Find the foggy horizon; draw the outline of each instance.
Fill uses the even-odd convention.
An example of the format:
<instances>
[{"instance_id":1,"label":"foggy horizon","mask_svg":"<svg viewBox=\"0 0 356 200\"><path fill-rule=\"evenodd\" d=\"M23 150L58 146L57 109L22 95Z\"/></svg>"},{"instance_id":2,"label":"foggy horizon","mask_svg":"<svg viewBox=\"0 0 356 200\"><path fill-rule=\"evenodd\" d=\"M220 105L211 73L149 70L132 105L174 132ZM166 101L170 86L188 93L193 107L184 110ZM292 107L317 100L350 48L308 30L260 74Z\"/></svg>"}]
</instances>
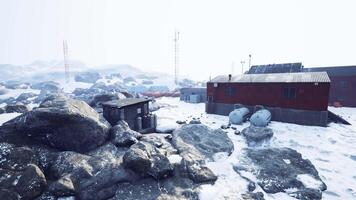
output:
<instances>
[{"instance_id":1,"label":"foggy horizon","mask_svg":"<svg viewBox=\"0 0 356 200\"><path fill-rule=\"evenodd\" d=\"M301 62L307 67L355 65L356 61L352 49L356 44L356 30L353 25L356 14L352 11L356 4L350 0L336 1L289 1L275 0L266 2L262 1L185 1L116 1L67 1L20 0L10 1L0 0L0 23L4 31L0 32L0 63L6 64L25 65L37 60L63 60L62 41L68 41L70 59L81 61L91 67L113 64L128 64L143 70L157 71L174 74L174 32L177 28L181 32L180 43L180 75L197 80L206 80L211 76L231 73L232 62L234 62L234 74L241 74L241 61L245 61L244 70L248 69L248 55L252 54L252 65L297 62Z\"/></svg>"}]
</instances>

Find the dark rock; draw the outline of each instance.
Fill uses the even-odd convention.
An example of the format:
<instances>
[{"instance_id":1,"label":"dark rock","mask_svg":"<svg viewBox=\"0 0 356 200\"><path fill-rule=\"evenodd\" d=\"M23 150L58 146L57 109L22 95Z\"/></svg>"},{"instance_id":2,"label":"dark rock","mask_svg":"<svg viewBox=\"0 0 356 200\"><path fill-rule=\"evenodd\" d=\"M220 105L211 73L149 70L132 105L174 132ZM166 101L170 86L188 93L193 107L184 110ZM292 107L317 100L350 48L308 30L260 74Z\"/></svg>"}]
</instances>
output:
<instances>
[{"instance_id":1,"label":"dark rock","mask_svg":"<svg viewBox=\"0 0 356 200\"><path fill-rule=\"evenodd\" d=\"M264 200L264 196L262 192L259 192L255 193L249 193L243 194L241 195L243 200Z\"/></svg>"},{"instance_id":2,"label":"dark rock","mask_svg":"<svg viewBox=\"0 0 356 200\"><path fill-rule=\"evenodd\" d=\"M306 186L298 179L298 175L308 175L320 182L320 186L319 190L323 191L326 190L326 185L322 181L319 176L317 171L310 161L302 158L301 154L296 151L292 149L286 148L279 149L275 148L269 148L267 149L246 149L245 151L247 155L258 169L255 169L255 173L257 177L258 181L257 182L265 192L270 193L274 193L283 192L289 188L296 188L299 190L294 194L301 195L314 195L314 190L306 190ZM304 200L304 196L300 198ZM317 197L317 194L314 196Z\"/></svg>"},{"instance_id":3,"label":"dark rock","mask_svg":"<svg viewBox=\"0 0 356 200\"><path fill-rule=\"evenodd\" d=\"M201 124L201 121L198 119L193 119L188 123L191 124Z\"/></svg>"},{"instance_id":4,"label":"dark rock","mask_svg":"<svg viewBox=\"0 0 356 200\"><path fill-rule=\"evenodd\" d=\"M157 179L161 179L171 175L172 171L173 171L173 167L167 157L164 156L156 147L149 143L145 142L140 142L131 146L129 150L125 154L123 158L124 165L128 168L131 169L141 176L145 177L149 175Z\"/></svg>"},{"instance_id":5,"label":"dark rock","mask_svg":"<svg viewBox=\"0 0 356 200\"><path fill-rule=\"evenodd\" d=\"M231 154L234 148L233 144L229 137L221 130L213 130L204 125L200 124L190 124L188 125L183 125L181 128L177 129L173 132L173 136L172 143L175 148L178 149L180 156L182 156L182 163L183 167L187 172L192 180L197 183L206 182L212 182L217 179L216 175L208 168L205 165L205 159L212 159L214 154L220 152L225 152Z\"/></svg>"},{"instance_id":6,"label":"dark rock","mask_svg":"<svg viewBox=\"0 0 356 200\"><path fill-rule=\"evenodd\" d=\"M251 145L257 144L270 139L273 135L273 133L272 129L266 127L262 127L250 126L242 130L242 134L246 139L248 144Z\"/></svg>"},{"instance_id":7,"label":"dark rock","mask_svg":"<svg viewBox=\"0 0 356 200\"><path fill-rule=\"evenodd\" d=\"M110 93L106 94L99 94L94 96L89 105L92 107L101 107L102 105L102 103L110 101L115 100L121 99L117 93L113 94L109 94Z\"/></svg>"},{"instance_id":8,"label":"dark rock","mask_svg":"<svg viewBox=\"0 0 356 200\"><path fill-rule=\"evenodd\" d=\"M5 106L5 109L6 113L25 113L29 111L29 109L26 105L19 103L15 104L7 104L9 105Z\"/></svg>"},{"instance_id":9,"label":"dark rock","mask_svg":"<svg viewBox=\"0 0 356 200\"><path fill-rule=\"evenodd\" d=\"M19 174L21 173L13 171L2 169L0 167L0 188L7 189L13 189L14 187L14 183L16 183L21 175Z\"/></svg>"},{"instance_id":10,"label":"dark rock","mask_svg":"<svg viewBox=\"0 0 356 200\"><path fill-rule=\"evenodd\" d=\"M168 142L166 138L169 136L172 137L172 135L168 134L161 134L154 133L150 134L144 134L140 140L141 141L147 142L150 143L156 147L159 148L160 152L164 155L167 156L171 155L176 154L178 153L177 149L174 148L170 142Z\"/></svg>"},{"instance_id":11,"label":"dark rock","mask_svg":"<svg viewBox=\"0 0 356 200\"><path fill-rule=\"evenodd\" d=\"M17 103L18 102L24 101L30 98L38 96L37 95L37 94L30 92L28 93L23 93L19 95L16 99Z\"/></svg>"},{"instance_id":12,"label":"dark rock","mask_svg":"<svg viewBox=\"0 0 356 200\"><path fill-rule=\"evenodd\" d=\"M220 128L224 130L231 128L227 125L220 125L222 126Z\"/></svg>"},{"instance_id":13,"label":"dark rock","mask_svg":"<svg viewBox=\"0 0 356 200\"><path fill-rule=\"evenodd\" d=\"M10 190L4 189L0 189L0 199L3 200L20 200L20 198L19 194L18 194L15 192Z\"/></svg>"},{"instance_id":14,"label":"dark rock","mask_svg":"<svg viewBox=\"0 0 356 200\"><path fill-rule=\"evenodd\" d=\"M182 125L182 124L186 124L186 121L183 121L180 120L176 121L176 123Z\"/></svg>"},{"instance_id":15,"label":"dark rock","mask_svg":"<svg viewBox=\"0 0 356 200\"><path fill-rule=\"evenodd\" d=\"M99 73L95 72L83 72L85 73L80 73L75 75L75 81L78 82L90 83L94 83L101 78L101 75Z\"/></svg>"},{"instance_id":16,"label":"dark rock","mask_svg":"<svg viewBox=\"0 0 356 200\"><path fill-rule=\"evenodd\" d=\"M253 192L256 188L256 186L254 182L249 182L248 186L248 190L249 192Z\"/></svg>"},{"instance_id":17,"label":"dark rock","mask_svg":"<svg viewBox=\"0 0 356 200\"><path fill-rule=\"evenodd\" d=\"M183 158L182 161L183 169L184 167L187 171L190 179L194 181L196 183L215 182L217 180L217 176L207 167L205 166L203 162L195 160L191 158L187 159L188 158Z\"/></svg>"},{"instance_id":18,"label":"dark rock","mask_svg":"<svg viewBox=\"0 0 356 200\"><path fill-rule=\"evenodd\" d=\"M46 192L43 192L40 196L35 199L36 200L62 200L64 199L60 199L56 197L50 193L45 191ZM70 200L75 200L75 198L71 199L67 199Z\"/></svg>"},{"instance_id":19,"label":"dark rock","mask_svg":"<svg viewBox=\"0 0 356 200\"><path fill-rule=\"evenodd\" d=\"M5 109L1 108L0 109L0 114L1 114L5 113Z\"/></svg>"},{"instance_id":20,"label":"dark rock","mask_svg":"<svg viewBox=\"0 0 356 200\"><path fill-rule=\"evenodd\" d=\"M142 137L143 136L139 133L130 129L128 125L125 121L119 121L118 124L111 128L110 132L111 138L111 142L117 146L130 146L138 142L137 138L138 139Z\"/></svg>"},{"instance_id":21,"label":"dark rock","mask_svg":"<svg viewBox=\"0 0 356 200\"><path fill-rule=\"evenodd\" d=\"M173 146L178 149L181 155L188 154L195 154L200 156L201 160L207 159L212 159L214 154L220 152L225 152L229 154L229 155L233 152L234 148L233 144L229 137L221 130L213 130L206 126L201 124L187 124L189 125L184 125L173 132L173 138L172 142Z\"/></svg>"},{"instance_id":22,"label":"dark rock","mask_svg":"<svg viewBox=\"0 0 356 200\"><path fill-rule=\"evenodd\" d=\"M65 196L74 196L75 194L75 189L72 180L71 181L70 175L66 175L64 176L58 180L52 183L51 184L48 189L49 191L49 192L58 197Z\"/></svg>"},{"instance_id":23,"label":"dark rock","mask_svg":"<svg viewBox=\"0 0 356 200\"><path fill-rule=\"evenodd\" d=\"M40 169L35 165L30 164L26 169L25 169L18 181L16 185L16 190L20 195L23 199L32 199L41 195L47 184L46 179L44 175Z\"/></svg>"},{"instance_id":24,"label":"dark rock","mask_svg":"<svg viewBox=\"0 0 356 200\"><path fill-rule=\"evenodd\" d=\"M48 98L37 108L3 124L2 128L15 134L24 134L44 144L63 150L72 150L80 152L85 152L95 148L105 142L108 137L110 125L94 110L84 102L76 100L70 99L62 95L55 95Z\"/></svg>"},{"instance_id":25,"label":"dark rock","mask_svg":"<svg viewBox=\"0 0 356 200\"><path fill-rule=\"evenodd\" d=\"M234 134L236 135L240 135L242 133L238 130L235 130Z\"/></svg>"},{"instance_id":26,"label":"dark rock","mask_svg":"<svg viewBox=\"0 0 356 200\"><path fill-rule=\"evenodd\" d=\"M89 164L90 156L81 154L74 152L69 151L65 151L58 154L58 156L54 163L52 164L50 169L51 173L51 175L55 178L59 178L64 175L72 173L74 171L79 171L79 169L86 172L90 175L92 174L93 170L92 166Z\"/></svg>"},{"instance_id":27,"label":"dark rock","mask_svg":"<svg viewBox=\"0 0 356 200\"><path fill-rule=\"evenodd\" d=\"M165 137L166 140L171 141L173 138L174 137L170 134L167 134Z\"/></svg>"},{"instance_id":28,"label":"dark rock","mask_svg":"<svg viewBox=\"0 0 356 200\"><path fill-rule=\"evenodd\" d=\"M176 168L172 177L165 179L159 180L155 180L151 178L147 178L143 179L133 182L129 183L127 182L118 184L118 188L115 196L112 200L123 200L121 199L130 200L144 199L147 200L198 200L199 198L198 191L195 189L200 185L196 184L182 173L180 169Z\"/></svg>"},{"instance_id":29,"label":"dark rock","mask_svg":"<svg viewBox=\"0 0 356 200\"><path fill-rule=\"evenodd\" d=\"M321 190L317 189L306 188L295 192L289 193L289 195L297 199L306 200L315 200L322 199L322 194Z\"/></svg>"},{"instance_id":30,"label":"dark rock","mask_svg":"<svg viewBox=\"0 0 356 200\"><path fill-rule=\"evenodd\" d=\"M33 164L37 165L39 162L37 157L33 151L30 148L26 147L16 147L12 145L5 143L0 143L0 167L4 169L13 170L24 170L28 165Z\"/></svg>"}]
</instances>

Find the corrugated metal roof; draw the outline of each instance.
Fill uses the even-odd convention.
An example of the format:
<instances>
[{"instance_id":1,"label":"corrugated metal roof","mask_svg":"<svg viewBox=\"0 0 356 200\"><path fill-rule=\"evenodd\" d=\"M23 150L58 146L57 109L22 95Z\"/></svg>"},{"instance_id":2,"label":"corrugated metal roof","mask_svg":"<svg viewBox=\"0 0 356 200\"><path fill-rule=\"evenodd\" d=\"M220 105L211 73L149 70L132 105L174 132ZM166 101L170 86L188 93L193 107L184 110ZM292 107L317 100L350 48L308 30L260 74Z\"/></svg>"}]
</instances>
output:
<instances>
[{"instance_id":1,"label":"corrugated metal roof","mask_svg":"<svg viewBox=\"0 0 356 200\"><path fill-rule=\"evenodd\" d=\"M284 73L301 72L303 66L301 62L299 63L287 63L277 64L259 65L253 65L247 73L250 74L255 74L274 73Z\"/></svg>"},{"instance_id":2,"label":"corrugated metal roof","mask_svg":"<svg viewBox=\"0 0 356 200\"><path fill-rule=\"evenodd\" d=\"M234 76L231 79L231 81L229 81L229 76L227 75L219 76L210 81L211 82L221 82L221 83L225 82L252 83L292 83L325 82L330 82L329 75L325 72L302 72L298 73L282 73L260 74L246 74Z\"/></svg>"},{"instance_id":3,"label":"corrugated metal roof","mask_svg":"<svg viewBox=\"0 0 356 200\"><path fill-rule=\"evenodd\" d=\"M104 106L106 106L120 108L128 106L133 105L150 101L150 99L142 98L125 98L127 99L122 99L109 101L102 104Z\"/></svg>"},{"instance_id":4,"label":"corrugated metal roof","mask_svg":"<svg viewBox=\"0 0 356 200\"><path fill-rule=\"evenodd\" d=\"M323 71L327 72L329 76L356 76L356 66L340 66L338 67L320 67L304 68L303 71L306 72L319 72Z\"/></svg>"}]
</instances>

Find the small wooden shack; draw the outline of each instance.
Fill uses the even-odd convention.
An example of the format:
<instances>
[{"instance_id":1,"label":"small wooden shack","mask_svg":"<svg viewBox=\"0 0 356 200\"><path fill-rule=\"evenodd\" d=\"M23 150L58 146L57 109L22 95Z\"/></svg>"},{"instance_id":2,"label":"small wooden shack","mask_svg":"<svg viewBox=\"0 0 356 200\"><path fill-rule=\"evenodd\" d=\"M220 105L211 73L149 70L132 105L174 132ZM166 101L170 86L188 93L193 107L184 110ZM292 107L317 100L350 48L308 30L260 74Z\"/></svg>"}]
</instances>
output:
<instances>
[{"instance_id":1,"label":"small wooden shack","mask_svg":"<svg viewBox=\"0 0 356 200\"><path fill-rule=\"evenodd\" d=\"M241 104L253 111L255 106L261 105L267 108L272 114L272 120L307 125L311 125L326 126L328 122L328 101L330 84L330 80L326 72L311 72L307 73L282 73L260 74L247 74L236 76L226 75L217 77L207 83L207 94L206 113L228 115L234 108L235 104Z\"/></svg>"},{"instance_id":2,"label":"small wooden shack","mask_svg":"<svg viewBox=\"0 0 356 200\"><path fill-rule=\"evenodd\" d=\"M156 115L150 113L149 109L149 105L150 99L142 98L127 98L125 99L115 100L103 103L103 113L104 117L112 126L116 125L119 120L123 120L127 122L130 128L141 133L145 133L154 132L156 128L157 122Z\"/></svg>"}]
</instances>

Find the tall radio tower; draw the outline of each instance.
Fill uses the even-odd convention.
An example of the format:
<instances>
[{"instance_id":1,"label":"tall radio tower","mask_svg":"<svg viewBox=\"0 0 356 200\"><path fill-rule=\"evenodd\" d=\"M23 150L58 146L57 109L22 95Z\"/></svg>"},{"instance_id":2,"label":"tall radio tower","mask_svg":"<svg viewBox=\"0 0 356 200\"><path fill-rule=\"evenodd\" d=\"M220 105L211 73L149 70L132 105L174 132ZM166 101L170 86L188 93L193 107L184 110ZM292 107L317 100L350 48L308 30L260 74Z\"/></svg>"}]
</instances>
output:
<instances>
[{"instance_id":1,"label":"tall radio tower","mask_svg":"<svg viewBox=\"0 0 356 200\"><path fill-rule=\"evenodd\" d=\"M63 43L64 62L65 74L65 78L67 83L69 83L70 79L69 65L68 60L68 45L66 40L64 40Z\"/></svg>"},{"instance_id":2,"label":"tall radio tower","mask_svg":"<svg viewBox=\"0 0 356 200\"><path fill-rule=\"evenodd\" d=\"M174 59L175 75L175 84L178 84L179 68L179 33L180 35L179 31L176 30L175 32L174 41Z\"/></svg>"}]
</instances>

